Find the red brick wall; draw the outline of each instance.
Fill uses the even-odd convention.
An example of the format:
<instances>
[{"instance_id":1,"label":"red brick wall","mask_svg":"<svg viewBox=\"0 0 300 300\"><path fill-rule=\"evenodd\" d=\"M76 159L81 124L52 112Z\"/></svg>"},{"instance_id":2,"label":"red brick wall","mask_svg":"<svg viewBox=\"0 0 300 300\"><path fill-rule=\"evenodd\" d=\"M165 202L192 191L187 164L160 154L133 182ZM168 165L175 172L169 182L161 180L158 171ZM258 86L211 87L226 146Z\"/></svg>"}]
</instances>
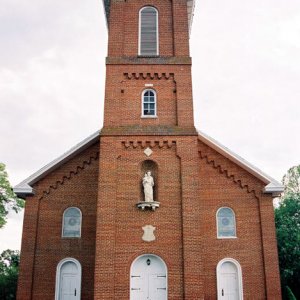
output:
<instances>
[{"instance_id":1,"label":"red brick wall","mask_svg":"<svg viewBox=\"0 0 300 300\"><path fill-rule=\"evenodd\" d=\"M191 82L190 65L157 65L153 66L137 65L108 65L107 69L104 126L140 126L159 125L182 126L193 126L193 116L192 93L191 86L183 83ZM155 89L157 96L157 118L141 118L142 110L142 90L150 88ZM152 87L146 87L145 84L152 84Z\"/></svg>"},{"instance_id":2,"label":"red brick wall","mask_svg":"<svg viewBox=\"0 0 300 300\"><path fill-rule=\"evenodd\" d=\"M20 274L18 290L18 299L53 299L55 294L55 284L56 268L58 264L62 259L70 257L77 259L80 263L82 267L82 299L93 299L93 273L94 265L96 210L98 177L98 159L99 143L97 143L62 166L50 174L34 186L36 193L34 197L27 199L26 204L23 235L22 242ZM74 206L80 208L82 212L82 238L62 238L62 217L64 210L70 206ZM36 223L38 227L36 231Z\"/></svg>"}]
</instances>

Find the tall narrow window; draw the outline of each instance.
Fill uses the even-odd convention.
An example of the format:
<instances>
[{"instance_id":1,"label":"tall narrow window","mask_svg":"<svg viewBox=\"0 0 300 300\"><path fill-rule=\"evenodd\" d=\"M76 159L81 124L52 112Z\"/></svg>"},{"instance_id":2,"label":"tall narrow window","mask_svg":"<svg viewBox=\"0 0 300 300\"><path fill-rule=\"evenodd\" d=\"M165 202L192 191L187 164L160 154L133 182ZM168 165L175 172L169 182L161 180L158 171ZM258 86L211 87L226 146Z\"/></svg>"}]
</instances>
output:
<instances>
[{"instance_id":1,"label":"tall narrow window","mask_svg":"<svg viewBox=\"0 0 300 300\"><path fill-rule=\"evenodd\" d=\"M140 10L139 23L139 55L149 56L158 55L158 13L156 9L152 7L145 7Z\"/></svg>"},{"instance_id":2,"label":"tall narrow window","mask_svg":"<svg viewBox=\"0 0 300 300\"><path fill-rule=\"evenodd\" d=\"M229 238L236 237L236 224L234 211L230 208L226 207L221 207L217 212L217 234L218 238Z\"/></svg>"},{"instance_id":3,"label":"tall narrow window","mask_svg":"<svg viewBox=\"0 0 300 300\"><path fill-rule=\"evenodd\" d=\"M142 94L142 117L156 117L156 94L154 90L144 90Z\"/></svg>"},{"instance_id":4,"label":"tall narrow window","mask_svg":"<svg viewBox=\"0 0 300 300\"><path fill-rule=\"evenodd\" d=\"M81 235L81 221L82 217L80 209L79 209L75 207L68 207L64 212L63 216L63 220L62 237L80 237Z\"/></svg>"}]
</instances>

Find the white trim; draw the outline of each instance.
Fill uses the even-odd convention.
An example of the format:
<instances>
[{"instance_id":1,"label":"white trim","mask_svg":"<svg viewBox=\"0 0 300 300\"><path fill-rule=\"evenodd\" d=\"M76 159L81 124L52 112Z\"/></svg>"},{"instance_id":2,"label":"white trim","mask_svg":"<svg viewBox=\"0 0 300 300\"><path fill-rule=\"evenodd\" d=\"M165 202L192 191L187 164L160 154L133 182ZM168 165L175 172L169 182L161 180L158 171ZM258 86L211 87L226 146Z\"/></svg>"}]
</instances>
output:
<instances>
[{"instance_id":1,"label":"white trim","mask_svg":"<svg viewBox=\"0 0 300 300\"><path fill-rule=\"evenodd\" d=\"M157 30L156 39L157 46L156 49L156 54L150 55L148 56L159 56L159 19L159 13L157 9L153 6L146 5L148 6L143 6L139 11L139 18L138 27L139 25L138 32L138 54L139 56L143 56L141 53L141 11L146 8L153 8L156 12L156 32Z\"/></svg>"},{"instance_id":2,"label":"white trim","mask_svg":"<svg viewBox=\"0 0 300 300\"><path fill-rule=\"evenodd\" d=\"M61 237L64 238L70 238L72 239L81 238L81 234L82 222L82 212L78 207L70 206L72 207L68 207L64 210L62 220L62 230ZM67 210L71 209L72 208L77 209L80 213L80 231L79 236L73 237L65 236L63 235L64 229L64 220L65 214Z\"/></svg>"},{"instance_id":3,"label":"white trim","mask_svg":"<svg viewBox=\"0 0 300 300\"><path fill-rule=\"evenodd\" d=\"M188 20L189 34L191 34L192 24L194 14L195 4L195 0L187 0L187 6Z\"/></svg>"},{"instance_id":4,"label":"white trim","mask_svg":"<svg viewBox=\"0 0 300 300\"><path fill-rule=\"evenodd\" d=\"M141 96L141 118L157 118L157 94L155 90L153 89L144 89ZM155 113L154 115L144 115L144 94L148 91L150 91L154 93L154 101L155 99L154 103Z\"/></svg>"},{"instance_id":5,"label":"white trim","mask_svg":"<svg viewBox=\"0 0 300 300\"><path fill-rule=\"evenodd\" d=\"M226 262L230 262L234 264L237 268L238 274L239 294L239 300L243 300L243 291L242 274L242 270L240 265L238 261L232 258L225 258L220 261L219 262L216 268L217 276L217 291L218 299L222 300L222 297L220 289L220 279L221 281L220 275L220 271L222 264Z\"/></svg>"},{"instance_id":6,"label":"white trim","mask_svg":"<svg viewBox=\"0 0 300 300\"><path fill-rule=\"evenodd\" d=\"M166 275L166 299L168 299L168 268L165 262L160 256L150 253L146 254L140 255L134 259L131 265L130 270L130 280L129 284L130 294L130 300L131 298L131 279L132 269L136 261L141 258L145 256L153 256L157 258L163 265L165 269Z\"/></svg>"},{"instance_id":7,"label":"white trim","mask_svg":"<svg viewBox=\"0 0 300 300\"><path fill-rule=\"evenodd\" d=\"M229 207L225 206L223 207L221 207L217 210L216 215L216 220L217 234L217 238L220 239L233 239L237 238L237 230L235 213L233 209ZM219 233L218 218L218 214L221 209L224 209L222 208L226 208L231 210L233 214L234 220L235 235L231 236L220 236Z\"/></svg>"},{"instance_id":8,"label":"white trim","mask_svg":"<svg viewBox=\"0 0 300 300\"><path fill-rule=\"evenodd\" d=\"M67 262L71 262L75 263L78 268L78 277L79 281L78 292L78 299L81 299L81 284L82 270L81 265L79 261L73 258L63 258L58 264L56 270L56 275L55 294L55 300L60 300L59 297L60 287L60 283L61 267Z\"/></svg>"}]
</instances>

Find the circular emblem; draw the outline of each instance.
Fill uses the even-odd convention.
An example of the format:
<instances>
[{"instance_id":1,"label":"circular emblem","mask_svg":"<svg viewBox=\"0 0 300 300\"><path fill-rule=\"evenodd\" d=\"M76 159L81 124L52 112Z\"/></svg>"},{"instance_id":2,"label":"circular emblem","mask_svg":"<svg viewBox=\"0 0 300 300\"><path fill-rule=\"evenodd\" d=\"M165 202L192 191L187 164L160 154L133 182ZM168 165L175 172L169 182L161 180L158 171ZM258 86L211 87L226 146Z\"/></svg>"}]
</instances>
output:
<instances>
[{"instance_id":1,"label":"circular emblem","mask_svg":"<svg viewBox=\"0 0 300 300\"><path fill-rule=\"evenodd\" d=\"M68 223L71 227L72 226L76 225L77 221L76 222L76 218L70 218Z\"/></svg>"},{"instance_id":2,"label":"circular emblem","mask_svg":"<svg viewBox=\"0 0 300 300\"><path fill-rule=\"evenodd\" d=\"M222 218L222 225L227 226L228 226L230 222L228 218L224 217L226 218Z\"/></svg>"}]
</instances>

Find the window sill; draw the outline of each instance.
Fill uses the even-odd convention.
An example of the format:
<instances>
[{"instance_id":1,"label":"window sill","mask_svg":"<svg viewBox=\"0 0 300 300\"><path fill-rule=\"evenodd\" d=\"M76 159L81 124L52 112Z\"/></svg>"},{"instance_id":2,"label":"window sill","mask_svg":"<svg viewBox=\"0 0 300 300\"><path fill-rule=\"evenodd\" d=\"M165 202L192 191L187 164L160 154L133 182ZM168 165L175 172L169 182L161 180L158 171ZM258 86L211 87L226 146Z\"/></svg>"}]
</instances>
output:
<instances>
[{"instance_id":1,"label":"window sill","mask_svg":"<svg viewBox=\"0 0 300 300\"><path fill-rule=\"evenodd\" d=\"M155 54L151 55L138 55L138 58L157 58L160 56L158 55Z\"/></svg>"},{"instance_id":2,"label":"window sill","mask_svg":"<svg viewBox=\"0 0 300 300\"><path fill-rule=\"evenodd\" d=\"M231 236L229 237L217 237L217 239L237 239L237 236Z\"/></svg>"},{"instance_id":3,"label":"window sill","mask_svg":"<svg viewBox=\"0 0 300 300\"><path fill-rule=\"evenodd\" d=\"M146 119L153 118L151 119L156 119L159 118L155 115L156 116L152 116L148 115L150 116L144 115L142 115L141 118Z\"/></svg>"}]
</instances>

